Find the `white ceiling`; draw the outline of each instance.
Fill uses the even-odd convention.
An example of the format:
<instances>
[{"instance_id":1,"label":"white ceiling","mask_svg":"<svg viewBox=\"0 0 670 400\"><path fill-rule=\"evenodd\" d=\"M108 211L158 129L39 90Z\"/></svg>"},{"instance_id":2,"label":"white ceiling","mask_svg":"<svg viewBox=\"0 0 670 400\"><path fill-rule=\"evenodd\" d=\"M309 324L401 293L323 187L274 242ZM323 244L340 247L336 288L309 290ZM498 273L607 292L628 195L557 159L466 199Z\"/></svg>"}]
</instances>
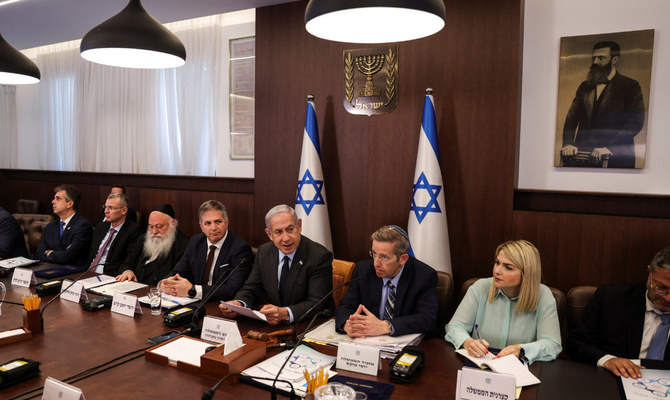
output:
<instances>
[{"instance_id":1,"label":"white ceiling","mask_svg":"<svg viewBox=\"0 0 670 400\"><path fill-rule=\"evenodd\" d=\"M82 38L90 29L119 12L128 4L128 0L22 0L18 2L0 6L0 33L10 44L19 49L24 49ZM170 22L240 10L296 1L297 0L142 0L143 7L155 18L162 23Z\"/></svg>"}]
</instances>

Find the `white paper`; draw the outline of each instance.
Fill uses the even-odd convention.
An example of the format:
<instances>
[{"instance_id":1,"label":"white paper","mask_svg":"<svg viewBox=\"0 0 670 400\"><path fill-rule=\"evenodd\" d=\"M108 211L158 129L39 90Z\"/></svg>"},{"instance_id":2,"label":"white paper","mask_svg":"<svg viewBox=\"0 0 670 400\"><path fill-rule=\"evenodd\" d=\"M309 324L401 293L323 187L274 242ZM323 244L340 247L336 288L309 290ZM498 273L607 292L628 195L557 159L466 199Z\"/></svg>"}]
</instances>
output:
<instances>
[{"instance_id":1,"label":"white paper","mask_svg":"<svg viewBox=\"0 0 670 400\"><path fill-rule=\"evenodd\" d=\"M25 287L30 287L31 284L37 284L36 278L32 270L17 267L14 270L11 282L12 286Z\"/></svg>"},{"instance_id":2,"label":"white paper","mask_svg":"<svg viewBox=\"0 0 670 400\"><path fill-rule=\"evenodd\" d=\"M516 395L515 379L512 375L496 373L472 368L465 367L458 373L456 399L479 400L502 399L513 400Z\"/></svg>"},{"instance_id":3,"label":"white paper","mask_svg":"<svg viewBox=\"0 0 670 400\"><path fill-rule=\"evenodd\" d=\"M99 275L80 280L84 286L86 290L99 286L110 283L115 282L115 278L111 276L105 275Z\"/></svg>"},{"instance_id":4,"label":"white paper","mask_svg":"<svg viewBox=\"0 0 670 400\"><path fill-rule=\"evenodd\" d=\"M138 282L128 281L123 282L117 282L97 287L91 289L92 292L103 295L112 295L116 292L122 293L126 293L140 289L149 286Z\"/></svg>"},{"instance_id":5,"label":"white paper","mask_svg":"<svg viewBox=\"0 0 670 400\"><path fill-rule=\"evenodd\" d=\"M201 339L211 341L217 343L224 343L228 334L236 330L239 335L239 330L235 321L212 316L205 316L203 322L201 333Z\"/></svg>"},{"instance_id":6,"label":"white paper","mask_svg":"<svg viewBox=\"0 0 670 400\"><path fill-rule=\"evenodd\" d=\"M627 400L645 400L650 399L657 400L661 398L666 398L670 393L670 370L641 369L642 378L637 379L620 377Z\"/></svg>"},{"instance_id":7,"label":"white paper","mask_svg":"<svg viewBox=\"0 0 670 400\"><path fill-rule=\"evenodd\" d=\"M258 311L250 309L245 307L239 306L222 301L220 302L230 309L235 312L241 315L260 320L267 322L266 316Z\"/></svg>"},{"instance_id":8,"label":"white paper","mask_svg":"<svg viewBox=\"0 0 670 400\"><path fill-rule=\"evenodd\" d=\"M8 259L0 260L0 267L8 269L34 264L39 262L39 260L30 259L23 257L15 257Z\"/></svg>"},{"instance_id":9,"label":"white paper","mask_svg":"<svg viewBox=\"0 0 670 400\"><path fill-rule=\"evenodd\" d=\"M133 295L116 292L113 295L111 311L117 313L131 317L134 317L135 314L141 314L143 313L139 303L137 297Z\"/></svg>"},{"instance_id":10,"label":"white paper","mask_svg":"<svg viewBox=\"0 0 670 400\"><path fill-rule=\"evenodd\" d=\"M167 357L170 364L176 366L177 362L183 362L200 367L200 358L206 351L208 347L212 346L210 343L204 342L188 337L180 337L175 340L150 351L153 353Z\"/></svg>"},{"instance_id":11,"label":"white paper","mask_svg":"<svg viewBox=\"0 0 670 400\"><path fill-rule=\"evenodd\" d=\"M84 395L80 389L50 377L47 377L44 387L42 398L42 400L85 400Z\"/></svg>"},{"instance_id":12,"label":"white paper","mask_svg":"<svg viewBox=\"0 0 670 400\"><path fill-rule=\"evenodd\" d=\"M0 339L16 336L26 333L26 331L22 328L16 328L18 329L9 330L1 332L0 333Z\"/></svg>"},{"instance_id":13,"label":"white paper","mask_svg":"<svg viewBox=\"0 0 670 400\"><path fill-rule=\"evenodd\" d=\"M228 332L224 345L224 349L223 354L225 356L244 346L239 330L237 329Z\"/></svg>"},{"instance_id":14,"label":"white paper","mask_svg":"<svg viewBox=\"0 0 670 400\"><path fill-rule=\"evenodd\" d=\"M470 360L480 367L485 366L496 372L510 374L515 376L517 386L527 386L541 383L539 379L529 371L528 366L523 364L516 356L510 354L501 358L495 358L491 353L479 358L470 356L465 349L462 348L455 351Z\"/></svg>"},{"instance_id":15,"label":"white paper","mask_svg":"<svg viewBox=\"0 0 670 400\"><path fill-rule=\"evenodd\" d=\"M380 349L349 343L341 343L338 345L337 360L336 368L376 376L379 370L380 353Z\"/></svg>"},{"instance_id":16,"label":"white paper","mask_svg":"<svg viewBox=\"0 0 670 400\"><path fill-rule=\"evenodd\" d=\"M198 299L193 299L189 297L183 297L168 295L163 292L161 306L163 310L168 310L184 305L190 304L198 301ZM143 296L138 299L140 303L145 306L150 307L150 300L147 296Z\"/></svg>"}]
</instances>

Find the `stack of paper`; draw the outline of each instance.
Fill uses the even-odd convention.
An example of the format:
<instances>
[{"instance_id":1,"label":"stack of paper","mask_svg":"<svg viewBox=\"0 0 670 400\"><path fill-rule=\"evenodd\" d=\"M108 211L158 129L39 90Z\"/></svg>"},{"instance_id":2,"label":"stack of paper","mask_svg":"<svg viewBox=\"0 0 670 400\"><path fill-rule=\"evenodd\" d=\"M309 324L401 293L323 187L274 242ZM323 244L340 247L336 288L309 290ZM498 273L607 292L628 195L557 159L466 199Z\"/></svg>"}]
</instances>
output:
<instances>
[{"instance_id":1,"label":"stack of paper","mask_svg":"<svg viewBox=\"0 0 670 400\"><path fill-rule=\"evenodd\" d=\"M305 340L320 343L330 344L336 346L341 342L365 345L371 347L378 348L381 352L382 357L387 358L394 358L396 354L406 346L419 344L423 336L422 334L413 334L397 336L390 336L386 335L363 338L352 338L345 334L340 334L335 331L335 320L331 319L309 332L305 336Z\"/></svg>"},{"instance_id":2,"label":"stack of paper","mask_svg":"<svg viewBox=\"0 0 670 400\"><path fill-rule=\"evenodd\" d=\"M95 287L111 283L116 282L115 278L111 276L106 275L102 274L104 275L99 275L80 280L84 287L84 289L88 290Z\"/></svg>"},{"instance_id":3,"label":"stack of paper","mask_svg":"<svg viewBox=\"0 0 670 400\"><path fill-rule=\"evenodd\" d=\"M491 352L482 357L474 357L469 355L466 349L461 348L455 351L467 358L481 368L486 367L490 368L494 372L510 374L516 376L516 386L519 387L532 385L541 383L539 379L529 371L528 366L524 364L514 355L508 355L497 359Z\"/></svg>"},{"instance_id":4,"label":"stack of paper","mask_svg":"<svg viewBox=\"0 0 670 400\"><path fill-rule=\"evenodd\" d=\"M179 306L190 304L199 301L198 299L194 299L189 297L182 297L162 294L162 299L161 306L163 310L167 310L175 308ZM150 300L148 296L143 296L138 299L141 305L148 307L150 307Z\"/></svg>"},{"instance_id":5,"label":"stack of paper","mask_svg":"<svg viewBox=\"0 0 670 400\"><path fill-rule=\"evenodd\" d=\"M126 293L140 289L149 286L142 283L130 281L125 281L123 282L116 282L107 284L100 286L95 287L90 289L91 292L96 293L102 295L108 295L112 296L116 292L122 293Z\"/></svg>"},{"instance_id":6,"label":"stack of paper","mask_svg":"<svg viewBox=\"0 0 670 400\"><path fill-rule=\"evenodd\" d=\"M22 257L15 257L10 259L0 260L0 268L11 269L17 267L21 267L37 263L39 262L39 260L35 260Z\"/></svg>"},{"instance_id":7,"label":"stack of paper","mask_svg":"<svg viewBox=\"0 0 670 400\"><path fill-rule=\"evenodd\" d=\"M304 375L306 369L310 375L322 368L327 371L336 361L336 357L323 354L304 345L299 345L291 356L281 372L279 379L285 380L291 382L297 394L301 397L305 395L306 385L306 381ZM250 377L257 377L274 379L282 366L285 362L291 350L287 350L242 371L242 374ZM292 387L288 384L283 382L277 382L275 387L286 392L290 392ZM264 386L272 386L272 381L254 379L255 382ZM331 371L330 376L334 375Z\"/></svg>"}]
</instances>

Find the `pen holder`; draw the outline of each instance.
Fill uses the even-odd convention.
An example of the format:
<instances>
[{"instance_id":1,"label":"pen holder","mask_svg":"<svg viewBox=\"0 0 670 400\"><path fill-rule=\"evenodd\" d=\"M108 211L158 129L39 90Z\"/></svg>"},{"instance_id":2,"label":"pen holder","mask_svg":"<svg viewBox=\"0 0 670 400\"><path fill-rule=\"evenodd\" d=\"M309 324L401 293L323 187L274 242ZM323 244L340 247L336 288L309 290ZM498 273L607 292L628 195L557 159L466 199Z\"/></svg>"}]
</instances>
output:
<instances>
[{"instance_id":1,"label":"pen holder","mask_svg":"<svg viewBox=\"0 0 670 400\"><path fill-rule=\"evenodd\" d=\"M32 332L32 334L41 333L42 331L42 326L41 322L40 309L37 309L28 311L23 308L23 327L28 330Z\"/></svg>"}]
</instances>

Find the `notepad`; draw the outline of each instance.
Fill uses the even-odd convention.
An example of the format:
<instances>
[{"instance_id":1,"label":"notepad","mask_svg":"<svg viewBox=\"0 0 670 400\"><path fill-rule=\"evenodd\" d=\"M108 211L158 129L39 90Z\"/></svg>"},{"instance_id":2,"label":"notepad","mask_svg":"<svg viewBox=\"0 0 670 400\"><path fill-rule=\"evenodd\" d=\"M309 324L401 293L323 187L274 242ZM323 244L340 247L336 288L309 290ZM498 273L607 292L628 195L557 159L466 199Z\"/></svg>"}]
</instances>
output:
<instances>
[{"instance_id":1,"label":"notepad","mask_svg":"<svg viewBox=\"0 0 670 400\"><path fill-rule=\"evenodd\" d=\"M116 292L122 293L126 293L140 289L148 286L148 285L132 281L126 281L122 282L116 282L96 287L90 289L91 292L102 295L112 295Z\"/></svg>"},{"instance_id":2,"label":"notepad","mask_svg":"<svg viewBox=\"0 0 670 400\"><path fill-rule=\"evenodd\" d=\"M484 357L474 357L468 354L466 349L461 348L455 351L458 353L467 358L481 368L487 367L488 368L495 372L510 374L516 376L516 386L518 387L539 384L540 380L531 373L526 365L524 365L515 355L509 355L499 358L495 358L496 356L489 352Z\"/></svg>"}]
</instances>

